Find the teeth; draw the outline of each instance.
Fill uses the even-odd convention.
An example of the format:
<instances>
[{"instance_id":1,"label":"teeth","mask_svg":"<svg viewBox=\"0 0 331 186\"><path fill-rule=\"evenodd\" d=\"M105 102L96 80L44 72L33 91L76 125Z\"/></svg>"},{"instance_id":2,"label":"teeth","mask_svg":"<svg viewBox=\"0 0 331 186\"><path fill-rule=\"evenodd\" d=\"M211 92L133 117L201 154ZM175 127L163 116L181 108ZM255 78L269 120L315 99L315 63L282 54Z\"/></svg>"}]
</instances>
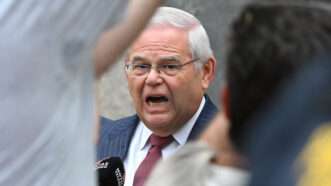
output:
<instances>
[{"instance_id":1,"label":"teeth","mask_svg":"<svg viewBox=\"0 0 331 186\"><path fill-rule=\"evenodd\" d=\"M151 106L153 106L158 103L149 102L150 107Z\"/></svg>"}]
</instances>

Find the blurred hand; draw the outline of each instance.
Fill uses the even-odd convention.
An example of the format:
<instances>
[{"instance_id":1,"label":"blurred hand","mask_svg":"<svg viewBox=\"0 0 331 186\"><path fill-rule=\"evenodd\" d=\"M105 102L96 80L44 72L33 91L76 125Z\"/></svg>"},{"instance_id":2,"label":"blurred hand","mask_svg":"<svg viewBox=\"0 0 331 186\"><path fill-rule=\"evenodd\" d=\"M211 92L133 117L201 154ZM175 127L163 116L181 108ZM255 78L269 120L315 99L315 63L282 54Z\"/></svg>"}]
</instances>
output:
<instances>
[{"instance_id":1,"label":"blurred hand","mask_svg":"<svg viewBox=\"0 0 331 186\"><path fill-rule=\"evenodd\" d=\"M214 119L209 126L203 133L200 139L201 140L207 143L210 147L211 148L216 151L216 156L214 160L213 159L214 163L225 166L228 166L242 168L247 167L247 164L245 158L238 153L235 149L233 145L229 136L230 123L229 122L224 113L219 113Z\"/></svg>"},{"instance_id":2,"label":"blurred hand","mask_svg":"<svg viewBox=\"0 0 331 186\"><path fill-rule=\"evenodd\" d=\"M201 137L201 140L205 141L212 148L216 151L226 151L233 150L232 147L229 137L228 133L229 129L229 123L227 119L223 113L219 113L212 121L208 128L204 131Z\"/></svg>"}]
</instances>

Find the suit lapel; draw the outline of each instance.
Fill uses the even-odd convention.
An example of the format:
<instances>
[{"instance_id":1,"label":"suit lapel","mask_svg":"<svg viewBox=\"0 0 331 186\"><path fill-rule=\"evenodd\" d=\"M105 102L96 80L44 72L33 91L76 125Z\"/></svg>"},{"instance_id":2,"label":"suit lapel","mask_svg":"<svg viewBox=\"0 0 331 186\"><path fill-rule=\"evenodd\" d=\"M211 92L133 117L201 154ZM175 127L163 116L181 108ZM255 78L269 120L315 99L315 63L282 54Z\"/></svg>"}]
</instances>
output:
<instances>
[{"instance_id":1,"label":"suit lapel","mask_svg":"<svg viewBox=\"0 0 331 186\"><path fill-rule=\"evenodd\" d=\"M131 140L139 121L139 118L135 115L130 117L119 120L113 122L111 126L107 131L106 127L104 130L106 135L102 135L101 138L107 138L105 139L101 139L98 148L99 149L97 157L98 159L102 159L107 157L110 156L114 156L119 157L123 160L124 160L128 151Z\"/></svg>"},{"instance_id":2,"label":"suit lapel","mask_svg":"<svg viewBox=\"0 0 331 186\"><path fill-rule=\"evenodd\" d=\"M216 107L207 95L205 95L205 97L206 101L202 111L201 112L188 138L188 141L194 140L198 138L201 133L209 124L209 123L214 117L218 111L217 107Z\"/></svg>"}]
</instances>

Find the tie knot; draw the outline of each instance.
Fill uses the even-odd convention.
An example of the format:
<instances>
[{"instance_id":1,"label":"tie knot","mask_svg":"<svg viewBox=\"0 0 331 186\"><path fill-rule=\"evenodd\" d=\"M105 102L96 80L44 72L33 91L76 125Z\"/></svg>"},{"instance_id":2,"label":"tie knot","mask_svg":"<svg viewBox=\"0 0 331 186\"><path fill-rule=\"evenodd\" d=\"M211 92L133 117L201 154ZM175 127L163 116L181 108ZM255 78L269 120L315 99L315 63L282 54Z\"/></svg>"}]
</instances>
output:
<instances>
[{"instance_id":1,"label":"tie knot","mask_svg":"<svg viewBox=\"0 0 331 186\"><path fill-rule=\"evenodd\" d=\"M166 146L170 143L172 142L173 138L170 134L170 136L162 137L158 136L154 134L153 133L150 137L150 142L152 146L155 146L161 148L161 149Z\"/></svg>"}]
</instances>

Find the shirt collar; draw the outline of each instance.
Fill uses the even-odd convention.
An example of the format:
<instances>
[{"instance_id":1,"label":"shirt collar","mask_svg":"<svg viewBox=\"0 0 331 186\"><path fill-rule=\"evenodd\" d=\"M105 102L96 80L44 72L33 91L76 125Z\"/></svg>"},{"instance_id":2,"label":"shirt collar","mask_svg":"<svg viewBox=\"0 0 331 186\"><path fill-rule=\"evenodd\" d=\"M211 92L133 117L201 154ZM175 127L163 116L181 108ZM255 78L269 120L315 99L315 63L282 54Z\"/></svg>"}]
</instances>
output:
<instances>
[{"instance_id":1,"label":"shirt collar","mask_svg":"<svg viewBox=\"0 0 331 186\"><path fill-rule=\"evenodd\" d=\"M200 114L206 102L205 97L203 97L199 107L195 114L192 117L182 128L172 135L176 142L180 145L184 145L187 141L192 129L193 129L194 125ZM141 150L149 145L147 144L149 138L152 133L152 131L146 127L144 123L140 120L140 121L137 128L138 132L140 129L141 136L139 145L139 149Z\"/></svg>"},{"instance_id":2,"label":"shirt collar","mask_svg":"<svg viewBox=\"0 0 331 186\"><path fill-rule=\"evenodd\" d=\"M200 114L206 102L204 97L203 97L199 107L195 114L192 117L182 128L175 133L173 135L174 138L180 145L184 145L187 141L188 138L190 134L192 129L193 129L194 125Z\"/></svg>"},{"instance_id":3,"label":"shirt collar","mask_svg":"<svg viewBox=\"0 0 331 186\"><path fill-rule=\"evenodd\" d=\"M147 146L149 144L147 143L149 138L152 133L152 131L146 127L144 123L140 120L138 127L138 130L142 131L140 132L141 134L141 139L139 145L139 149L141 150Z\"/></svg>"}]
</instances>

